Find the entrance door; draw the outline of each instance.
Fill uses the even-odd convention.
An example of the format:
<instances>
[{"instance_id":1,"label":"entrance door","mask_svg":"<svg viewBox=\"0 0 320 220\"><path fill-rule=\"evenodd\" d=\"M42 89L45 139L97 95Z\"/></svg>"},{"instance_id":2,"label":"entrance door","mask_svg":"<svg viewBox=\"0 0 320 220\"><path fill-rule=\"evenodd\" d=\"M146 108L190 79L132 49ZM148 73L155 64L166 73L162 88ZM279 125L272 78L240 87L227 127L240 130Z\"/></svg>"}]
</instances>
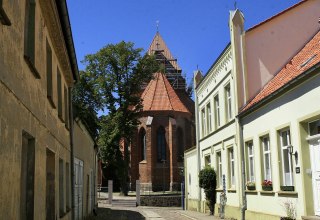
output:
<instances>
[{"instance_id":1,"label":"entrance door","mask_svg":"<svg viewBox=\"0 0 320 220\"><path fill-rule=\"evenodd\" d=\"M74 196L75 206L75 219L78 220L82 220L83 218L83 161L80 160L76 158L74 158L74 164L75 182Z\"/></svg>"},{"instance_id":2,"label":"entrance door","mask_svg":"<svg viewBox=\"0 0 320 220\"><path fill-rule=\"evenodd\" d=\"M316 135L316 136L309 139L310 151L311 158L312 174L313 194L315 215L316 215L320 216L320 135Z\"/></svg>"}]
</instances>

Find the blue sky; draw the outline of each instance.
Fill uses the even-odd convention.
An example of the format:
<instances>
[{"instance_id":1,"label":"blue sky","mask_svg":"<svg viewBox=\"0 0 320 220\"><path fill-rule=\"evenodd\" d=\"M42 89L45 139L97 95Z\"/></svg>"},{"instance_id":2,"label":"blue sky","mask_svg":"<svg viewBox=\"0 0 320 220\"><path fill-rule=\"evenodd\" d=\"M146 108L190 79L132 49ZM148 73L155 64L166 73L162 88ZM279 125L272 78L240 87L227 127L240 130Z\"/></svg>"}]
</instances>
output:
<instances>
[{"instance_id":1,"label":"blue sky","mask_svg":"<svg viewBox=\"0 0 320 220\"><path fill-rule=\"evenodd\" d=\"M234 9L234 0L96 0L92 1L76 0L67 0L75 47L80 70L86 68L79 62L88 54L94 53L104 46L111 43L117 43L123 40L134 42L136 47L140 47L147 50L156 32L156 21L159 21L159 31L174 57L178 59L178 62L189 82L192 77L193 72L198 66L200 70L206 73L215 60L230 41L228 25L229 11ZM299 2L299 0L237 0L237 7L244 13L245 19L245 28L247 29Z\"/></svg>"}]
</instances>

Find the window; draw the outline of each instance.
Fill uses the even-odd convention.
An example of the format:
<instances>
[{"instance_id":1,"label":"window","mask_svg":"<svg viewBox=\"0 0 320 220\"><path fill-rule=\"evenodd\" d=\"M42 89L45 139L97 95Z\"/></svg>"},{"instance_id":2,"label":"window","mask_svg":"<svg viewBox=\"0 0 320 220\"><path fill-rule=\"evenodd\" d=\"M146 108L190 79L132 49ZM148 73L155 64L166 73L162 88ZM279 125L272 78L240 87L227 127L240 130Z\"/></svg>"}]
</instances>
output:
<instances>
[{"instance_id":1,"label":"window","mask_svg":"<svg viewBox=\"0 0 320 220\"><path fill-rule=\"evenodd\" d=\"M141 157L141 161L146 160L146 134L145 129L142 128L140 131L140 141Z\"/></svg>"},{"instance_id":2,"label":"window","mask_svg":"<svg viewBox=\"0 0 320 220\"><path fill-rule=\"evenodd\" d=\"M55 177L56 179L55 170L55 154L47 148L46 153L46 201L46 219L50 220L55 219L56 213L56 201L55 196L56 192L55 187Z\"/></svg>"},{"instance_id":3,"label":"window","mask_svg":"<svg viewBox=\"0 0 320 220\"><path fill-rule=\"evenodd\" d=\"M20 184L21 182L20 191L21 192L20 199L20 219L34 219L34 193L35 171L35 139L30 135L23 131L22 137L22 141L21 162L21 173Z\"/></svg>"},{"instance_id":4,"label":"window","mask_svg":"<svg viewBox=\"0 0 320 220\"><path fill-rule=\"evenodd\" d=\"M68 128L69 128L69 113L68 108L69 110L68 101L68 91L66 85L64 88L64 102L65 118L65 127Z\"/></svg>"},{"instance_id":5,"label":"window","mask_svg":"<svg viewBox=\"0 0 320 220\"><path fill-rule=\"evenodd\" d=\"M40 78L40 74L38 72L35 67L35 11L36 5L35 0L26 0L25 24L24 41L24 57L30 69L35 76L36 78Z\"/></svg>"},{"instance_id":6,"label":"window","mask_svg":"<svg viewBox=\"0 0 320 220\"><path fill-rule=\"evenodd\" d=\"M11 24L10 20L5 12L3 8L2 0L0 0L0 22L4 25L10 26Z\"/></svg>"},{"instance_id":7,"label":"window","mask_svg":"<svg viewBox=\"0 0 320 220\"><path fill-rule=\"evenodd\" d=\"M201 120L202 128L202 136L203 138L206 134L206 117L205 110L204 107L201 111L201 115L202 121Z\"/></svg>"},{"instance_id":8,"label":"window","mask_svg":"<svg viewBox=\"0 0 320 220\"><path fill-rule=\"evenodd\" d=\"M178 156L177 161L179 162L183 162L184 160L184 137L182 128L178 127L177 130L177 134L176 138L177 142Z\"/></svg>"},{"instance_id":9,"label":"window","mask_svg":"<svg viewBox=\"0 0 320 220\"><path fill-rule=\"evenodd\" d=\"M236 186L235 185L235 168L234 153L233 148L229 148L228 152L229 156L229 179L230 183L229 181L230 187Z\"/></svg>"},{"instance_id":10,"label":"window","mask_svg":"<svg viewBox=\"0 0 320 220\"><path fill-rule=\"evenodd\" d=\"M247 177L247 181L254 182L255 182L255 178L254 165L254 153L253 142L251 141L246 143L247 151L247 171L248 169Z\"/></svg>"},{"instance_id":11,"label":"window","mask_svg":"<svg viewBox=\"0 0 320 220\"><path fill-rule=\"evenodd\" d=\"M288 146L290 146L290 130L280 131L280 138L281 150L281 154L282 164L281 162L282 168L282 184L285 186L293 186L293 174L292 159L288 149Z\"/></svg>"},{"instance_id":12,"label":"window","mask_svg":"<svg viewBox=\"0 0 320 220\"><path fill-rule=\"evenodd\" d=\"M206 106L206 119L207 127L206 125L207 129L207 131L209 134L212 130L212 126L211 111L211 107L209 102Z\"/></svg>"},{"instance_id":13,"label":"window","mask_svg":"<svg viewBox=\"0 0 320 220\"><path fill-rule=\"evenodd\" d=\"M226 121L230 121L232 118L232 104L231 95L230 88L230 84L225 87L225 91L226 107L226 118L227 116L226 120L227 119Z\"/></svg>"},{"instance_id":14,"label":"window","mask_svg":"<svg viewBox=\"0 0 320 220\"><path fill-rule=\"evenodd\" d=\"M316 135L320 134L320 120L315 120L317 121L314 121L310 123L309 124L309 132L310 136Z\"/></svg>"},{"instance_id":15,"label":"window","mask_svg":"<svg viewBox=\"0 0 320 220\"><path fill-rule=\"evenodd\" d=\"M204 159L205 161L205 168L207 166L211 166L211 159L210 155L206 155Z\"/></svg>"},{"instance_id":16,"label":"window","mask_svg":"<svg viewBox=\"0 0 320 220\"><path fill-rule=\"evenodd\" d=\"M164 162L166 159L166 143L165 134L165 130L161 125L158 129L157 134L157 141L158 157L158 162Z\"/></svg>"},{"instance_id":17,"label":"window","mask_svg":"<svg viewBox=\"0 0 320 220\"><path fill-rule=\"evenodd\" d=\"M262 141L263 165L263 180L272 180L271 165L271 154L269 141L269 137L264 137L263 136Z\"/></svg>"},{"instance_id":18,"label":"window","mask_svg":"<svg viewBox=\"0 0 320 220\"><path fill-rule=\"evenodd\" d=\"M62 120L63 120L62 113L62 93L61 78L60 70L58 68L57 71L57 85L58 101L58 117Z\"/></svg>"},{"instance_id":19,"label":"window","mask_svg":"<svg viewBox=\"0 0 320 220\"><path fill-rule=\"evenodd\" d=\"M217 186L218 188L222 188L222 165L221 152L217 152L216 155L216 159L217 165L216 165L218 169L217 170L217 178L218 176L217 182Z\"/></svg>"},{"instance_id":20,"label":"window","mask_svg":"<svg viewBox=\"0 0 320 220\"><path fill-rule=\"evenodd\" d=\"M70 189L71 191L70 186L70 167L68 162L67 161L65 166L66 174L66 207L68 212L71 208L70 199Z\"/></svg>"},{"instance_id":21,"label":"window","mask_svg":"<svg viewBox=\"0 0 320 220\"><path fill-rule=\"evenodd\" d=\"M47 82L47 97L49 101L53 108L55 108L55 105L53 99L53 91L52 68L52 51L48 41L46 41L46 62Z\"/></svg>"},{"instance_id":22,"label":"window","mask_svg":"<svg viewBox=\"0 0 320 220\"><path fill-rule=\"evenodd\" d=\"M64 167L63 165L64 163L62 159L59 159L59 214L61 218L64 214Z\"/></svg>"},{"instance_id":23,"label":"window","mask_svg":"<svg viewBox=\"0 0 320 220\"><path fill-rule=\"evenodd\" d=\"M214 98L215 112L215 126L216 128L220 127L220 110L219 101L219 97L217 94Z\"/></svg>"}]
</instances>

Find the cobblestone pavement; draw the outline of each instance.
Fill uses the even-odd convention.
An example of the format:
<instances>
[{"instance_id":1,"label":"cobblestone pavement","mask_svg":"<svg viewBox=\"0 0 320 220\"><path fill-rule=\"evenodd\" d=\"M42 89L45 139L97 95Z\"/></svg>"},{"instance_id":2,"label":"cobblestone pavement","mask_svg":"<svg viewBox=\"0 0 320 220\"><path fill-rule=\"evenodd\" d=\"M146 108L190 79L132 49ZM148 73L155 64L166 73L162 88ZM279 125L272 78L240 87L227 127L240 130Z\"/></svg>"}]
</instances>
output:
<instances>
[{"instance_id":1,"label":"cobblestone pavement","mask_svg":"<svg viewBox=\"0 0 320 220\"><path fill-rule=\"evenodd\" d=\"M150 220L173 220L186 220L195 219L186 216L179 212L182 209L177 208L161 207L139 207L138 209L143 213L147 215Z\"/></svg>"}]
</instances>

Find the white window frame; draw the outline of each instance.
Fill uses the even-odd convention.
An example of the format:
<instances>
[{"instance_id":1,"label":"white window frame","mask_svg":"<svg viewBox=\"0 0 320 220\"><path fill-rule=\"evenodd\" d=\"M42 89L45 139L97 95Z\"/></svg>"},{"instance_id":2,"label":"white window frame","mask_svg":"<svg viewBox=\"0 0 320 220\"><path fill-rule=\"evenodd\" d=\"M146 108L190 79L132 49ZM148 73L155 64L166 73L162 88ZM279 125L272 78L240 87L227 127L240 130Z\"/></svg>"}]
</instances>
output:
<instances>
[{"instance_id":1,"label":"white window frame","mask_svg":"<svg viewBox=\"0 0 320 220\"><path fill-rule=\"evenodd\" d=\"M212 117L211 111L211 107L210 103L211 102L207 103L206 108L206 123L207 123L206 127L207 129L206 128L208 135L212 130L212 120L211 115Z\"/></svg>"},{"instance_id":2,"label":"white window frame","mask_svg":"<svg viewBox=\"0 0 320 220\"><path fill-rule=\"evenodd\" d=\"M282 184L285 186L292 186L294 185L293 174L293 167L292 158L290 154L289 153L288 148L291 144L290 134L290 130L288 129L280 132L280 143L281 155L282 173ZM285 156L289 157L288 158L289 173L287 175L285 172L285 163L284 165L285 159L284 161ZM287 143L287 145L284 145L284 139L282 138L285 138ZM287 151L287 155L285 155L284 156L284 151ZM287 176L289 179L288 183L287 181ZM283 136L284 135L286 136Z\"/></svg>"},{"instance_id":3,"label":"white window frame","mask_svg":"<svg viewBox=\"0 0 320 220\"><path fill-rule=\"evenodd\" d=\"M219 95L217 94L214 98L215 115L215 124L216 128L219 128L221 124L220 117L220 110L219 99Z\"/></svg>"},{"instance_id":4,"label":"white window frame","mask_svg":"<svg viewBox=\"0 0 320 220\"><path fill-rule=\"evenodd\" d=\"M217 151L219 152L216 152L217 167L218 175L217 174L218 178L218 183L217 181L218 186L216 187L221 188L222 188L222 156L221 151Z\"/></svg>"},{"instance_id":5,"label":"white window frame","mask_svg":"<svg viewBox=\"0 0 320 220\"><path fill-rule=\"evenodd\" d=\"M211 158L210 154L208 154L204 156L204 162L205 168L207 166L211 167ZM207 162L207 158L209 158L208 163Z\"/></svg>"},{"instance_id":6,"label":"white window frame","mask_svg":"<svg viewBox=\"0 0 320 220\"><path fill-rule=\"evenodd\" d=\"M270 140L269 136L265 136L263 137L262 138L262 145L263 161L263 169L264 173L263 171L264 177L263 175L264 180L270 180L271 182L272 180L272 176L271 159L271 153L270 144ZM267 176L266 162L265 157L267 155L269 155L269 159L268 163L270 171L270 178L268 179ZM265 139L267 139L267 150L265 150Z\"/></svg>"},{"instance_id":7,"label":"white window frame","mask_svg":"<svg viewBox=\"0 0 320 220\"><path fill-rule=\"evenodd\" d=\"M229 184L231 188L235 186L235 158L234 151L233 147L231 147L228 149L229 165L229 178L230 182Z\"/></svg>"},{"instance_id":8,"label":"white window frame","mask_svg":"<svg viewBox=\"0 0 320 220\"><path fill-rule=\"evenodd\" d=\"M253 182L255 182L255 172L254 167L255 169L254 156L254 146L252 141L250 141L246 143L247 150L247 154L248 170L248 181ZM250 163L252 160L252 168L250 165L251 163ZM250 149L251 147L251 151L250 153Z\"/></svg>"},{"instance_id":9,"label":"white window frame","mask_svg":"<svg viewBox=\"0 0 320 220\"><path fill-rule=\"evenodd\" d=\"M201 111L201 117L202 121L201 119L202 129L202 137L206 136L206 117L205 108L202 108Z\"/></svg>"},{"instance_id":10,"label":"white window frame","mask_svg":"<svg viewBox=\"0 0 320 220\"><path fill-rule=\"evenodd\" d=\"M226 105L226 109L227 121L230 121L232 118L233 117L232 112L232 105L231 90L230 83L225 87L225 91Z\"/></svg>"}]
</instances>

